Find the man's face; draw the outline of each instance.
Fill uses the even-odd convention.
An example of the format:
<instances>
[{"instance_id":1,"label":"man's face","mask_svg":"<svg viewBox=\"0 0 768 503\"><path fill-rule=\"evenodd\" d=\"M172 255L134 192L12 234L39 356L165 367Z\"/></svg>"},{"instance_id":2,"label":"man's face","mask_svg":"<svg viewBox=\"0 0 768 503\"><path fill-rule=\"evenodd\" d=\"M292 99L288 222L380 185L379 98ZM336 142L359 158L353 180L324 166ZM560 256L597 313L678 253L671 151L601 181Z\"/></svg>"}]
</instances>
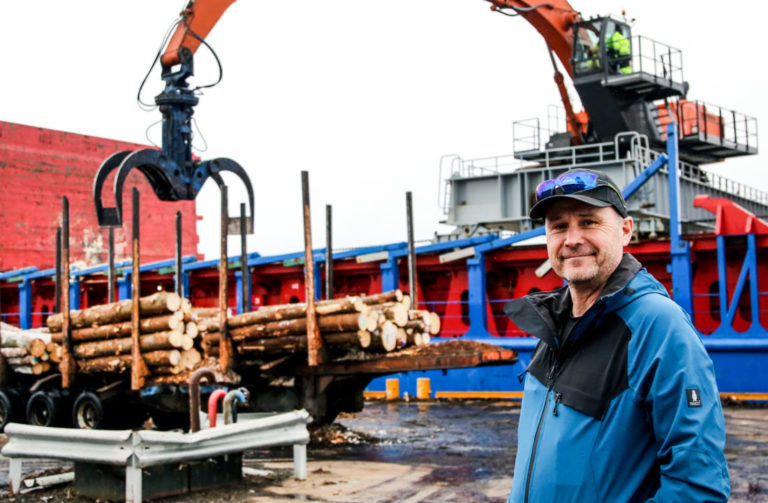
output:
<instances>
[{"instance_id":1,"label":"man's face","mask_svg":"<svg viewBox=\"0 0 768 503\"><path fill-rule=\"evenodd\" d=\"M613 207L598 208L572 199L565 199L553 203L547 211L545 220L547 248L549 258L555 272L573 286L581 286L592 288L603 285L622 260L623 247L629 243L632 235L633 223L631 218L622 218Z\"/></svg>"}]
</instances>

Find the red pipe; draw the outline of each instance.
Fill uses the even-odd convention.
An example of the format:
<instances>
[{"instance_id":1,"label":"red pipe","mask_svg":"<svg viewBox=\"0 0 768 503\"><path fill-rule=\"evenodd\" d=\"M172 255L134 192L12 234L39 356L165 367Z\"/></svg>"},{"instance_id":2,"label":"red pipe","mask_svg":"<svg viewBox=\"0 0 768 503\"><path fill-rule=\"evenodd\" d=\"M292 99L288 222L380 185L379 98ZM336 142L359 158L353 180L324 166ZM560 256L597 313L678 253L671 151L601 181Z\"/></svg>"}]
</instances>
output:
<instances>
[{"instance_id":1,"label":"red pipe","mask_svg":"<svg viewBox=\"0 0 768 503\"><path fill-rule=\"evenodd\" d=\"M227 395L227 392L221 389L217 389L211 393L208 402L208 411L209 427L213 429L216 425L217 419L217 407L218 401Z\"/></svg>"}]
</instances>

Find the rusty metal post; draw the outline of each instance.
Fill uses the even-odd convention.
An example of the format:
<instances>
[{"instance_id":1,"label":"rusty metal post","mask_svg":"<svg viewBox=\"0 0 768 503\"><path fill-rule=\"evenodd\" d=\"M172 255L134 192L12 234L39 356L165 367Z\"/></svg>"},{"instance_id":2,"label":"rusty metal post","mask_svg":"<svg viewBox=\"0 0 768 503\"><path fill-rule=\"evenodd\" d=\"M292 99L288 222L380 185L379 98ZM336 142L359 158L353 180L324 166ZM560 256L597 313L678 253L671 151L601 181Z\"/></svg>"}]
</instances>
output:
<instances>
[{"instance_id":1,"label":"rusty metal post","mask_svg":"<svg viewBox=\"0 0 768 503\"><path fill-rule=\"evenodd\" d=\"M189 379L189 387L190 419L190 432L196 432L200 430L200 394L199 383L202 378L206 378L211 384L215 383L215 375L210 369L202 368L194 372Z\"/></svg>"},{"instance_id":2,"label":"rusty metal post","mask_svg":"<svg viewBox=\"0 0 768 503\"><path fill-rule=\"evenodd\" d=\"M325 273L325 299L333 299L333 262L332 239L332 205L326 205L326 250Z\"/></svg>"},{"instance_id":3,"label":"rusty metal post","mask_svg":"<svg viewBox=\"0 0 768 503\"><path fill-rule=\"evenodd\" d=\"M62 199L61 254L61 293L62 319L62 335L63 339L62 356L61 362L59 367L62 378L62 388L69 388L74 382L76 369L72 351L70 308L69 281L70 276L69 257L70 248L69 245L69 205L67 197L65 195Z\"/></svg>"},{"instance_id":4,"label":"rusty metal post","mask_svg":"<svg viewBox=\"0 0 768 503\"><path fill-rule=\"evenodd\" d=\"M139 328L140 320L140 263L139 240L139 218L140 212L139 193L138 189L134 187L132 191L132 271L132 286L131 329L131 390L138 390L142 388L144 384L144 377L149 373L140 351L140 332Z\"/></svg>"},{"instance_id":5,"label":"rusty metal post","mask_svg":"<svg viewBox=\"0 0 768 503\"><path fill-rule=\"evenodd\" d=\"M416 258L414 240L413 209L412 211L412 194L409 190L406 194L407 225L408 259L409 293L411 298L412 309L418 309L418 296L417 287L418 283L417 279Z\"/></svg>"},{"instance_id":6,"label":"rusty metal post","mask_svg":"<svg viewBox=\"0 0 768 503\"><path fill-rule=\"evenodd\" d=\"M56 252L55 292L54 313L61 313L61 300L62 256L62 229L60 225L56 230Z\"/></svg>"},{"instance_id":7,"label":"rusty metal post","mask_svg":"<svg viewBox=\"0 0 768 503\"><path fill-rule=\"evenodd\" d=\"M305 291L307 308L306 313L308 364L310 366L315 366L322 362L322 341L316 319L315 304L314 271L314 263L312 246L311 227L308 171L301 171L302 183L302 191L304 226L305 250Z\"/></svg>"},{"instance_id":8,"label":"rusty metal post","mask_svg":"<svg viewBox=\"0 0 768 503\"><path fill-rule=\"evenodd\" d=\"M220 243L219 286L219 331L220 335L219 350L219 364L224 373L234 364L234 360L232 342L229 336L227 325L228 295L228 267L227 244L228 218L228 187L222 183L220 187L221 193Z\"/></svg>"},{"instance_id":9,"label":"rusty metal post","mask_svg":"<svg viewBox=\"0 0 768 503\"><path fill-rule=\"evenodd\" d=\"M108 302L113 304L116 300L115 289L115 274L114 251L114 231L113 227L108 227L108 268L107 272L108 290Z\"/></svg>"},{"instance_id":10,"label":"rusty metal post","mask_svg":"<svg viewBox=\"0 0 768 503\"><path fill-rule=\"evenodd\" d=\"M241 307L240 312L245 313L250 311L250 277L248 271L247 257L246 224L246 207L245 203L241 203L240 208L240 228L241 250Z\"/></svg>"},{"instance_id":11,"label":"rusty metal post","mask_svg":"<svg viewBox=\"0 0 768 503\"><path fill-rule=\"evenodd\" d=\"M176 246L175 263L176 267L175 276L175 293L181 297L184 297L185 292L183 291L182 276L182 215L181 211L177 211L176 216Z\"/></svg>"}]
</instances>

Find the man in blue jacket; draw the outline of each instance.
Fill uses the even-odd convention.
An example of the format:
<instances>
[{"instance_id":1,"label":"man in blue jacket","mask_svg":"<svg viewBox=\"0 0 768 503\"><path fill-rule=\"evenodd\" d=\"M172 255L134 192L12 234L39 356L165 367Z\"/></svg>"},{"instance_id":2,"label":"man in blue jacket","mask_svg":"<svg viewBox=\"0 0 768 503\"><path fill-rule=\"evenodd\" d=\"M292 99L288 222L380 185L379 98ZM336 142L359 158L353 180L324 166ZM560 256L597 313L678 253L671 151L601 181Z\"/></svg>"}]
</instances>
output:
<instances>
[{"instance_id":1,"label":"man in blue jacket","mask_svg":"<svg viewBox=\"0 0 768 503\"><path fill-rule=\"evenodd\" d=\"M631 255L622 251L633 235L633 223L615 183L601 171L573 170L539 185L536 204L530 210L530 218L544 218L548 255L553 269L568 285L551 292L538 292L506 304L505 311L519 328L540 339L528 366L518 432L518 448L510 502L726 502L731 491L724 452L725 426L712 363L687 314L669 298L666 289Z\"/></svg>"}]
</instances>

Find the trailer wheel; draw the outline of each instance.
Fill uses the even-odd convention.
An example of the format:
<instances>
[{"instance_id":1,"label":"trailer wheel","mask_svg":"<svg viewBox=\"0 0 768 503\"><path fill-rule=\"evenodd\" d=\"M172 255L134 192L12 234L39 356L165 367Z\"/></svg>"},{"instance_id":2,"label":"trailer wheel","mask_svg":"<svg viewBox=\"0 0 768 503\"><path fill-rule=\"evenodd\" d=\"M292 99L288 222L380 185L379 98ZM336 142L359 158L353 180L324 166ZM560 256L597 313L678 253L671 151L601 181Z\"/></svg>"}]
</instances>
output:
<instances>
[{"instance_id":1,"label":"trailer wheel","mask_svg":"<svg viewBox=\"0 0 768 503\"><path fill-rule=\"evenodd\" d=\"M87 391L83 391L76 399L72 408L72 421L75 428L86 429L98 429L104 426L105 413L102 401L97 394Z\"/></svg>"},{"instance_id":2,"label":"trailer wheel","mask_svg":"<svg viewBox=\"0 0 768 503\"><path fill-rule=\"evenodd\" d=\"M27 421L30 425L45 426L54 426L58 423L61 398L60 394L55 390L39 390L32 394L28 400L26 409Z\"/></svg>"},{"instance_id":3,"label":"trailer wheel","mask_svg":"<svg viewBox=\"0 0 768 503\"><path fill-rule=\"evenodd\" d=\"M10 422L18 421L22 415L23 403L18 393L10 390L6 391L0 391L0 432L4 431L5 426Z\"/></svg>"}]
</instances>

